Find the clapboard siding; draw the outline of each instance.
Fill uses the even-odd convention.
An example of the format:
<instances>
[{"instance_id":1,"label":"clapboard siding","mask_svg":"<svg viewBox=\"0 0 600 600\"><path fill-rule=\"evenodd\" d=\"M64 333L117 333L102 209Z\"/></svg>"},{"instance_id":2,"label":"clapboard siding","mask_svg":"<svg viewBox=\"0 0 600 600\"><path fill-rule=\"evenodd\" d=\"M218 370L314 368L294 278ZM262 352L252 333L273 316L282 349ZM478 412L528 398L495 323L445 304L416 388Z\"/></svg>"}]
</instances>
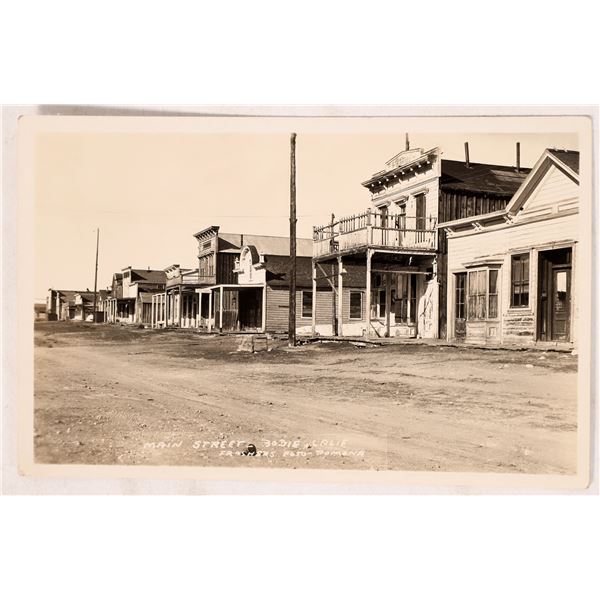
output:
<instances>
[{"instance_id":1,"label":"clapboard siding","mask_svg":"<svg viewBox=\"0 0 600 600\"><path fill-rule=\"evenodd\" d=\"M536 328L538 296L538 252L557 246L573 247L572 275L571 319L577 318L577 307L575 273L577 266L575 251L579 228L579 217L576 211L578 204L578 186L561 170L552 166L533 191L512 223L497 226L474 233L456 233L448 238L448 288L446 297L449 320L449 337L453 336L454 290L453 273L467 270L467 265L486 259L496 262L499 268L498 291L498 313L500 317L497 335L505 342L534 342L536 338ZM514 308L510 306L511 296L511 255L523 253L529 254L529 306ZM467 339L489 338L489 331L478 331L482 323L467 323ZM570 213L561 215L560 207L568 207ZM496 323L488 321L486 327L496 327ZM575 341L574 331L572 327L571 338Z\"/></svg>"},{"instance_id":2,"label":"clapboard siding","mask_svg":"<svg viewBox=\"0 0 600 600\"><path fill-rule=\"evenodd\" d=\"M492 231L485 231L460 237L450 237L449 242L448 268L449 272L463 268L464 264L482 256L491 256L553 243L563 240L576 240L578 236L578 214L572 214L555 218L528 223L508 225Z\"/></svg>"},{"instance_id":3,"label":"clapboard siding","mask_svg":"<svg viewBox=\"0 0 600 600\"><path fill-rule=\"evenodd\" d=\"M354 323L362 320L366 320L366 302L364 290L359 288L348 288L343 290L342 301L343 299L342 314L343 316L342 323ZM351 292L361 292L362 296L361 319L350 319L350 296Z\"/></svg>"},{"instance_id":4,"label":"clapboard siding","mask_svg":"<svg viewBox=\"0 0 600 600\"><path fill-rule=\"evenodd\" d=\"M266 325L267 331L275 332L280 331L287 331L289 322L289 293L288 289L280 288L274 288L267 286L267 302ZM318 290L317 295L316 318L317 325L330 325L332 321L332 291L326 291ZM310 292L313 288L298 288L296 292L296 305L297 327L303 327L312 325L312 317L302 317L302 290Z\"/></svg>"},{"instance_id":5,"label":"clapboard siding","mask_svg":"<svg viewBox=\"0 0 600 600\"><path fill-rule=\"evenodd\" d=\"M577 184L560 169L553 164L541 181L539 186L528 199L521 212L520 215L524 216L530 213L538 213L555 208L558 209L563 203L567 202L573 204L573 199L577 197L579 192Z\"/></svg>"}]
</instances>

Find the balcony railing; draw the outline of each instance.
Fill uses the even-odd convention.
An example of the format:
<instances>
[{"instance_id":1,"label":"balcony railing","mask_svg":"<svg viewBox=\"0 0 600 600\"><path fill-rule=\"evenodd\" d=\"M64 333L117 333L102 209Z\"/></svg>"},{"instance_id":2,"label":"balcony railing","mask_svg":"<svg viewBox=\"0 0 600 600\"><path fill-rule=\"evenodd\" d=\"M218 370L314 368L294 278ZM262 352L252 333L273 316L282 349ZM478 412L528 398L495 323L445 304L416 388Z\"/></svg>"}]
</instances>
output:
<instances>
[{"instance_id":1,"label":"balcony railing","mask_svg":"<svg viewBox=\"0 0 600 600\"><path fill-rule=\"evenodd\" d=\"M313 256L318 257L370 248L392 250L436 251L437 247L436 219L432 217L408 217L404 215L385 215L370 210L364 213L341 218L325 226L313 227Z\"/></svg>"}]
</instances>

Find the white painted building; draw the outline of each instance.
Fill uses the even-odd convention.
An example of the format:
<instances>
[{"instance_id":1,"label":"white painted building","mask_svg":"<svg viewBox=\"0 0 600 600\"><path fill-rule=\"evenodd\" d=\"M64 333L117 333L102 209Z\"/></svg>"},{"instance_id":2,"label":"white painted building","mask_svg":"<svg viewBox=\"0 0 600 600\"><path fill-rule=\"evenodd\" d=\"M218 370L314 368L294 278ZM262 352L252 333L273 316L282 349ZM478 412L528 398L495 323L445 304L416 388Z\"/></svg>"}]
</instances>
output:
<instances>
[{"instance_id":1,"label":"white painted building","mask_svg":"<svg viewBox=\"0 0 600 600\"><path fill-rule=\"evenodd\" d=\"M440 223L439 227L445 229L448 239L447 338L475 343L532 345L539 344L576 344L577 300L576 296L577 256L579 221L579 153L574 151L546 150L505 209L486 214Z\"/></svg>"}]
</instances>

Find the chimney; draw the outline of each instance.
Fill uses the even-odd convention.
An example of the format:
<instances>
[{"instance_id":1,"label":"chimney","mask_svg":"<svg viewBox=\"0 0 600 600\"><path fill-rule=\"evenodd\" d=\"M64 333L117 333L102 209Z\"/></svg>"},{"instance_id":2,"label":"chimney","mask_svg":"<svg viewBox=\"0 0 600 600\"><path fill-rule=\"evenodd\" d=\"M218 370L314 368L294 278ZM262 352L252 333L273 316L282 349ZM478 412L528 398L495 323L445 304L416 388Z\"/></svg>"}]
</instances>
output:
<instances>
[{"instance_id":1,"label":"chimney","mask_svg":"<svg viewBox=\"0 0 600 600\"><path fill-rule=\"evenodd\" d=\"M409 150L410 148L409 134L407 132L405 135L405 150Z\"/></svg>"},{"instance_id":2,"label":"chimney","mask_svg":"<svg viewBox=\"0 0 600 600\"><path fill-rule=\"evenodd\" d=\"M520 173L520 142L517 142L516 145L516 172L519 173Z\"/></svg>"},{"instance_id":3,"label":"chimney","mask_svg":"<svg viewBox=\"0 0 600 600\"><path fill-rule=\"evenodd\" d=\"M464 143L465 153L465 164L467 168L470 167L469 154L469 147L468 142L466 142Z\"/></svg>"}]
</instances>

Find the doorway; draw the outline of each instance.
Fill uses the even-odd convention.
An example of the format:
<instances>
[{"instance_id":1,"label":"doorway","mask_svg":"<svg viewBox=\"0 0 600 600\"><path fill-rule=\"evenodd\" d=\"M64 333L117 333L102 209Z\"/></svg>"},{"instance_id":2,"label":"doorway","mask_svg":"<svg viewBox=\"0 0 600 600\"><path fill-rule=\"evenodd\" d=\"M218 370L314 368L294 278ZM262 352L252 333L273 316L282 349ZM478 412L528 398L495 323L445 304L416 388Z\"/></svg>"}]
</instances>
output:
<instances>
[{"instance_id":1,"label":"doorway","mask_svg":"<svg viewBox=\"0 0 600 600\"><path fill-rule=\"evenodd\" d=\"M541 341L569 341L571 330L571 289L572 247L539 252L538 270L538 332L537 339Z\"/></svg>"},{"instance_id":2,"label":"doorway","mask_svg":"<svg viewBox=\"0 0 600 600\"><path fill-rule=\"evenodd\" d=\"M241 331L257 331L261 329L262 325L262 288L243 288L239 290L239 326Z\"/></svg>"},{"instance_id":3,"label":"doorway","mask_svg":"<svg viewBox=\"0 0 600 600\"><path fill-rule=\"evenodd\" d=\"M459 340L464 340L466 336L466 272L464 272L455 274L455 288L454 325L454 337Z\"/></svg>"}]
</instances>

